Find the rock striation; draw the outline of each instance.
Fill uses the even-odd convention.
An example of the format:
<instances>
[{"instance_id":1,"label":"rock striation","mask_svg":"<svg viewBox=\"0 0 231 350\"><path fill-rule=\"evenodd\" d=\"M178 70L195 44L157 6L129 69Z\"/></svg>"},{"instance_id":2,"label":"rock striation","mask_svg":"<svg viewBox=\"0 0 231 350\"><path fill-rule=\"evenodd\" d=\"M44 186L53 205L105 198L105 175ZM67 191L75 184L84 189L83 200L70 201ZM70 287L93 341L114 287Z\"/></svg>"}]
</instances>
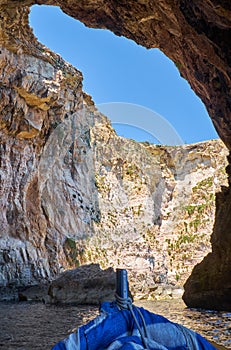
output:
<instances>
[{"instance_id":1,"label":"rock striation","mask_svg":"<svg viewBox=\"0 0 231 350\"><path fill-rule=\"evenodd\" d=\"M121 180L123 172L139 174L134 177L135 185L140 188L147 204L145 208L139 207L139 201L130 208L123 196L121 206L133 219L121 220L118 229L127 221L130 225L137 221L136 216L142 216L143 208L151 213L143 215L149 224L163 229L165 212L160 201L171 202L171 196L177 186L174 176L165 191L166 180L160 180L163 170L152 157L151 164L156 165L152 180L147 167L144 177L138 169L129 168L133 161L128 153L125 164L119 162L105 166L106 176L101 172L95 177L99 168L97 157L100 153L100 141L104 142L113 132L100 116L96 117L93 105L83 93L81 73L36 41L28 24L29 6L36 4L59 5L64 12L92 27L109 29L118 35L123 35L148 48L158 47L175 62L180 72L204 103L221 138L230 151L230 122L230 38L231 4L226 1L204 1L165 0L154 3L148 0L111 1L93 0L88 1L34 0L12 1L0 0L1 20L0 28L1 62L0 71L1 81L0 86L1 102L0 106L1 158L1 238L0 282L4 288L33 283L53 277L63 268L76 264L86 250L85 241L92 242L93 237L97 237L101 223L106 222L109 215L100 209L100 204L105 208L105 195L102 186L108 186L108 179L117 176L117 183L125 185L124 192L130 199L131 184ZM230 157L228 157L228 185L223 186L216 199L216 212L212 240L212 253L195 268L185 287L185 300L188 305L214 307L214 299L218 300L215 308L223 307L230 308L230 265L231 248L230 213ZM141 145L134 147L146 160L150 160L151 149ZM100 125L109 135L91 135L92 128ZM188 215L196 216L201 209L188 207ZM179 162L172 152L160 150L174 158L172 169ZM123 142L115 139L111 152ZM149 192L142 181L142 175L151 187ZM140 244L136 231L131 240ZM114 175L110 168L118 169L122 174ZM111 210L115 204L115 198L110 196ZM143 230L140 221L136 229ZM197 220L191 227L199 225ZM142 238L147 242L147 234ZM189 156L181 155L184 160ZM107 155L112 159L109 150ZM105 233L109 230L106 224ZM204 164L201 157L199 163ZM150 210L154 202L154 210ZM84 104L89 107L84 110ZM121 213L115 217L121 218Z\"/></svg>"}]
</instances>

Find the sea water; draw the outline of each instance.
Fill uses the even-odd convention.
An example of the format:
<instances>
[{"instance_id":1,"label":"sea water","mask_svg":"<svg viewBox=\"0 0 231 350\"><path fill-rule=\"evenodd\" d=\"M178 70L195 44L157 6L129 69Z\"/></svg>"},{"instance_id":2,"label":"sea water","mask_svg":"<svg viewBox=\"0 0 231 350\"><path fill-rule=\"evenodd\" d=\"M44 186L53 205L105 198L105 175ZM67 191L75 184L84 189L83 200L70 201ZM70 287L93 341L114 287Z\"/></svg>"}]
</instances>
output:
<instances>
[{"instance_id":1,"label":"sea water","mask_svg":"<svg viewBox=\"0 0 231 350\"><path fill-rule=\"evenodd\" d=\"M17 303L9 302L0 302L0 350L50 350L54 344L65 337L72 332L78 327L86 323L98 315L98 307L92 306L64 306L46 305L40 302L21 302ZM209 340L217 343L231 349L231 312L218 312L193 309L188 309L180 298L179 300L159 301L140 301L135 303L139 306L141 306L157 314L163 315L170 320L181 324L199 333Z\"/></svg>"}]
</instances>

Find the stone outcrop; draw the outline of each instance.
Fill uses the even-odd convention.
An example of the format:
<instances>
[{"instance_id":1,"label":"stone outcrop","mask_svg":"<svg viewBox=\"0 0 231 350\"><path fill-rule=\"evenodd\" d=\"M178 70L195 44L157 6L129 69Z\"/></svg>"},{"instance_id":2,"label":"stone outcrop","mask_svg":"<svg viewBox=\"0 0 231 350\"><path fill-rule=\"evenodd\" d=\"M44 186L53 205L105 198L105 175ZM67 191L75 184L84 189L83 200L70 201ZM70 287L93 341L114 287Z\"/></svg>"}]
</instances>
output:
<instances>
[{"instance_id":1,"label":"stone outcrop","mask_svg":"<svg viewBox=\"0 0 231 350\"><path fill-rule=\"evenodd\" d=\"M82 266L77 269L69 270L64 272L55 280L51 284L48 291L48 295L45 301L50 303L59 304L87 304L98 305L104 301L113 301L116 287L116 275L113 269L111 268L104 270L100 269L100 266L96 264L90 264L92 265Z\"/></svg>"},{"instance_id":2,"label":"stone outcrop","mask_svg":"<svg viewBox=\"0 0 231 350\"><path fill-rule=\"evenodd\" d=\"M1 54L1 91L0 121L1 133L1 244L2 249L1 266L1 281L4 286L32 283L41 279L50 278L59 271L61 266L68 267L67 250L73 253L72 261L82 254L81 246L72 242L73 231L77 232L79 239L93 236L95 223L100 222L99 196L94 177L94 169L95 165L93 147L89 140L90 127L95 123L94 112L83 113L83 95L81 87L81 74L36 41L28 24L29 7L35 3L57 5L66 13L92 27L111 29L116 35L123 35L149 48L158 47L175 62L182 76L188 80L191 86L205 104L220 136L230 151L231 147L230 126L231 122L230 113L230 38L231 4L226 1L203 1L167 0L154 2L147 0L112 1L92 0L88 1L34 0L12 1L0 0L1 20L0 34ZM230 157L228 169L229 187L223 187L216 200L217 208L212 240L212 253L198 266L194 270L186 286L185 299L188 305L200 306L206 301L206 305L213 308L215 296L221 296L219 300L226 298L226 305L230 309L230 259L231 253L230 204ZM160 219L156 217L155 225L160 223ZM206 278L207 284L201 283Z\"/></svg>"}]
</instances>

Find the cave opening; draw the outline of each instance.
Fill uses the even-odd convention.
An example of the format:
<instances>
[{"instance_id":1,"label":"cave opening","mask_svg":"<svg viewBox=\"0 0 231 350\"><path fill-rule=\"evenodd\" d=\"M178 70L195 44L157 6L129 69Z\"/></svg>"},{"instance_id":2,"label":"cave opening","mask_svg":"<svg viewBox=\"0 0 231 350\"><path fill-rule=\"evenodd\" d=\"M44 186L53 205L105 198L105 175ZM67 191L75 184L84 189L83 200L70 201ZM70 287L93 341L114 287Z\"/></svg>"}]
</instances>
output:
<instances>
[{"instance_id":1,"label":"cave opening","mask_svg":"<svg viewBox=\"0 0 231 350\"><path fill-rule=\"evenodd\" d=\"M92 95L94 102L98 105L103 102L120 101L140 104L157 111L167 119L175 128L185 142L189 144L204 140L217 138L217 134L201 100L196 96L187 81L181 78L179 72L184 64L177 55L174 58L175 64L157 49L147 49L123 37L118 37L104 29L88 29L80 22L63 14L61 10L55 7L35 6L32 10L30 20L36 36L45 44L54 51L59 53L62 57L82 72L84 77L84 90ZM197 238L200 246L201 242L197 233L198 226L202 223L201 219L191 217L191 209L199 213L205 207L205 203L198 204L199 194L196 200L199 208L191 208L190 204L180 206L187 214L189 227L195 229L193 237L188 236L187 221L182 222L183 241L177 243L188 243ZM201 91L201 85L197 82L209 77L208 73L204 75L203 71L199 74L199 67L193 55L191 65L185 64L187 71L185 75L192 85L194 89L203 100L208 108L208 102ZM214 187L213 180L207 182L206 178L210 179L210 173L206 174L203 169L201 173L203 175L198 184L192 183L191 179L182 186L181 181L180 166L176 171L173 169L174 180L179 179L178 193L183 193L187 197L188 189L200 189L203 184ZM97 180L97 187L101 185L101 190L105 188L104 175L100 174ZM155 212L154 227L162 224L162 218ZM140 215L141 211L138 205L136 213L134 210L135 206L128 206L134 214ZM189 79L194 70L198 89L195 89L195 81ZM214 202L214 193L206 193L210 195L210 199L205 198L208 203ZM174 270L171 265L174 258L170 257L170 270L173 278ZM167 211L164 219L168 218L175 207ZM212 231L212 226L205 229L209 239L209 235ZM132 175L134 171L130 168L127 169L126 175ZM177 273L174 277L178 283L181 276ZM198 163L203 168L205 163L200 159ZM167 242L172 250L172 242L167 240ZM194 251L202 251L201 246ZM169 57L175 56L168 52ZM202 108L202 113L196 107ZM200 195L200 201L205 199ZM50 38L46 37L49 31ZM113 26L112 30L118 31ZM205 130L209 133L205 136ZM186 54L185 63L188 58ZM39 11L36 16L35 11ZM137 40L143 44L142 40ZM174 80L177 75L178 80ZM170 193L172 187L170 183ZM172 193L169 198L172 199Z\"/></svg>"},{"instance_id":2,"label":"cave opening","mask_svg":"<svg viewBox=\"0 0 231 350\"><path fill-rule=\"evenodd\" d=\"M97 2L89 2L80 1L74 3L73 7L65 2L60 2L60 7L71 16L78 18L88 26L93 27L107 28L119 35L123 35L148 48L159 47L171 58L185 79L190 82L192 88L204 103L221 138L230 150L230 68L227 63L228 31L230 21L225 8L222 4L218 7L208 6L195 7L193 2L185 2L183 6L173 1L163 12L163 7L168 1L154 4L147 6L143 2L133 2L133 8L129 2L124 8L123 2L107 2L104 8L99 7ZM19 135L27 138L39 134L44 119L36 118L43 113L46 118L46 107L51 108L51 114L56 117L56 98L50 100L51 107L43 103L39 105L43 112L28 114L28 106L34 99L34 95L27 93L35 90L37 77L41 78L40 72L41 64L37 61L38 56L43 59L44 51L42 46L33 47L34 38L28 26L28 8L24 8L23 3L15 9L15 3L9 2L10 7L4 3L3 7L6 17L3 16L3 55L7 58L4 62L8 70L12 61L8 57L14 57L14 64L17 74L13 77L21 87L23 76L25 89L10 86L11 105L13 118L5 120L6 131L13 135ZM230 203L231 193L230 188L226 184L221 186L221 191L216 194L216 209L214 226L206 230L207 234L213 231L211 239L212 251L193 271L185 288L187 305L230 310L230 226ZM156 73L152 76L150 66L146 66L144 60L139 61L138 68L130 74L131 80L125 75L134 64L133 59L129 59L127 55L122 55L123 69L118 72L111 67L112 60L105 60L107 50L117 62L120 50L114 52L111 48L100 40L97 44L97 50L91 51L83 57L83 63L89 57L99 61L101 67L109 66L110 71L107 76L110 86L116 87L117 92L122 92L124 87L135 98L142 96L156 96L155 102L160 102L155 93L161 91L161 85L157 81ZM59 76L55 76L61 66L68 66L68 71L64 71L67 84L67 90L73 93L69 71L72 77L77 73L77 78L73 81L78 84L80 100L75 97L71 101L78 101L81 106L86 95L82 92L82 75L56 55L48 51L48 56L47 62L53 73L47 77L53 77L59 81ZM193 142L180 133L183 128L183 121L187 122L187 127L194 136L199 136L198 132L202 130L202 122L195 119L197 115L190 106L187 110L192 112L191 116L187 113L179 116L179 125L173 125L186 142ZM71 31L68 38L72 41L64 40L73 53L81 53L79 44L82 36L85 43L92 49L93 40L89 41L82 35L78 38L76 32ZM96 93L102 88L104 98L109 90L100 71L92 64L92 71L98 73L96 81ZM36 67L37 71L32 80L30 74L25 75L24 59L38 63ZM152 77L152 82L157 82L158 88L155 92L152 86L145 91L146 86L143 82L144 72L144 67L148 67L147 75ZM191 222L191 215L203 211L206 203L201 203L198 207L184 206L183 208ZM6 220L8 229L14 209L14 201L16 197L12 196L11 202L6 198L7 207ZM55 21L49 20L49 33L53 28L60 44L65 26L63 23L59 24L60 33L54 25ZM195 190L200 190L202 185L209 187L214 184L209 175L198 184L191 184ZM218 168L219 175L229 175L229 186L230 184L230 156L227 156L229 165ZM217 153L205 148L213 164L221 153L218 146ZM125 175L132 178L136 172L136 167L132 167L126 163ZM143 207L130 205L129 210L134 215L141 216ZM172 114L173 104L176 100L175 95L172 99L166 95L164 107L169 106ZM102 174L97 183L92 179L93 188L100 186L105 189L105 179ZM15 108L14 99L16 95L23 107L19 113L15 113ZM125 84L129 81L140 88L136 94ZM85 131L81 141L85 142L85 146L89 147L88 129ZM82 198L78 197L78 193L71 192L74 209L77 198L81 204ZM9 152L6 156L6 163L17 165ZM164 83L164 92L169 86L171 81L169 72ZM28 214L32 214L30 224L34 228L33 208L28 207ZM86 82L86 74L80 66L79 56L76 55L78 63L72 63L84 73ZM215 200L215 196L206 190L203 194L212 196L205 201ZM153 6L160 17L149 16ZM216 32L223 33L222 41L218 44ZM60 100L60 108L66 108L67 99ZM47 31L45 24L45 16L41 15L43 22L38 25ZM95 102L99 104L95 94L85 87L86 91L92 95ZM186 243L193 237L184 235L182 243ZM200 223L196 218L193 223L196 232ZM36 166L39 156L32 150ZM191 126L191 121L196 121L196 133ZM159 226L160 218L157 214L154 224ZM92 216L93 212L87 202L86 209ZM167 119L167 115L160 109L154 108ZM60 53L66 60L71 61L60 50L54 49ZM74 154L72 146L67 153L70 157ZM189 21L191 12L195 15L195 21ZM22 187L18 186L16 194L23 193ZM3 75L8 85L9 81L9 74ZM171 164L172 174L175 180L174 164ZM181 99L178 105L182 107L182 101L186 99L180 94ZM64 112L62 116L66 121L70 117ZM112 77L111 71L119 81L119 85ZM103 53L103 59L98 59L98 52ZM109 33L106 31L92 30L96 33ZM197 164L203 168L204 164L200 159ZM87 173L83 171L83 178L88 180ZM99 223L99 216L94 214L94 219ZM22 216L18 215L15 221L20 222ZM23 120L33 122L29 127ZM111 215L113 225L118 221ZM57 130L57 122L50 125ZM127 213L128 207L119 207ZM172 247L171 241L165 241L168 246ZM175 280L179 281L180 276L176 273ZM167 220L172 209L166 212ZM198 26L203 22L203 26L198 32ZM143 50L147 52L159 52L156 50ZM174 84L174 91L178 92L178 87ZM83 222L89 223L87 218L83 217ZM60 211L60 217L65 214L65 211ZM29 170L31 163L25 162ZM198 194L196 200L204 198ZM17 234L22 232L20 224ZM180 187L178 193L185 193ZM121 162L115 164L117 170ZM44 238L48 231L44 228ZM25 190L30 188L23 183ZM41 233L39 226L36 235ZM17 73L20 66L22 74ZM21 204L22 214L25 207ZM78 43L77 48L74 47L74 42ZM55 58L55 67L51 64ZM42 42L45 41L36 33ZM28 90L28 82L32 90ZM35 104L40 101L36 97ZM51 118L47 118L49 122L53 122ZM123 38L117 38L122 43ZM12 175L6 174L6 179ZM83 209L82 203L78 208ZM4 130L4 137L8 137ZM9 104L6 98L5 105ZM142 189L139 183L138 190ZM39 84L45 80L40 79ZM139 57L138 52L134 57ZM35 93L43 91L39 89ZM41 95L43 102L45 97ZM193 149L196 145L190 145ZM17 172L17 176L23 174ZM83 189L88 188L84 184ZM45 243L50 242L46 238ZM118 100L113 97L112 101ZM7 117L12 115L8 112ZM51 126L47 123L46 128ZM29 198L32 193L28 192ZM45 135L40 133L39 137ZM83 154L87 153L85 148ZM51 44L46 45L52 48ZM136 49L136 44L132 44ZM30 108L34 107L34 102ZM51 240L55 237L51 235ZM109 43L113 42L110 38ZM170 191L172 187L170 182Z\"/></svg>"},{"instance_id":3,"label":"cave opening","mask_svg":"<svg viewBox=\"0 0 231 350\"><path fill-rule=\"evenodd\" d=\"M85 27L81 22L63 13L59 7L42 5L35 5L31 7L30 24L39 40L53 51L58 53L66 60L83 73L83 89L92 96L93 100L100 110L102 104L114 102L134 104L145 107L162 116L174 129L184 143L188 144L218 138L217 134L204 105L191 88L187 81L181 77L175 64L158 49L147 49L124 37L118 37L110 31L102 29L93 29ZM147 141L151 143L163 143L153 133L147 125L137 127L137 123L113 123L113 116L108 115L118 135L133 139L137 141ZM158 124L153 117L153 126L157 128Z\"/></svg>"}]
</instances>

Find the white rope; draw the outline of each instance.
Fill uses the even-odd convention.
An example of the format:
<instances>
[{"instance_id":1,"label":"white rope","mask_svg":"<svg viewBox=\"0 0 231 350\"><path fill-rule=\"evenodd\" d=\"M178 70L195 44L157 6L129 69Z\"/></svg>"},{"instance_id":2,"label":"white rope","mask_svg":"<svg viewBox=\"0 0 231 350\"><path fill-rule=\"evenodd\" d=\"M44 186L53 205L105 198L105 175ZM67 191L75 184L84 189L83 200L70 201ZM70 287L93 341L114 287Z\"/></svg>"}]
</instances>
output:
<instances>
[{"instance_id":1,"label":"white rope","mask_svg":"<svg viewBox=\"0 0 231 350\"><path fill-rule=\"evenodd\" d=\"M132 299L128 297L129 298L124 298L120 297L116 292L115 296L116 300L116 303L119 309L127 309L130 311L133 318L135 322L139 332L145 349L149 350L145 337L148 338L147 329L147 327L143 316L140 310L133 305L132 303ZM136 310L141 318L143 325L143 331L140 325L134 312L134 308Z\"/></svg>"}]
</instances>

